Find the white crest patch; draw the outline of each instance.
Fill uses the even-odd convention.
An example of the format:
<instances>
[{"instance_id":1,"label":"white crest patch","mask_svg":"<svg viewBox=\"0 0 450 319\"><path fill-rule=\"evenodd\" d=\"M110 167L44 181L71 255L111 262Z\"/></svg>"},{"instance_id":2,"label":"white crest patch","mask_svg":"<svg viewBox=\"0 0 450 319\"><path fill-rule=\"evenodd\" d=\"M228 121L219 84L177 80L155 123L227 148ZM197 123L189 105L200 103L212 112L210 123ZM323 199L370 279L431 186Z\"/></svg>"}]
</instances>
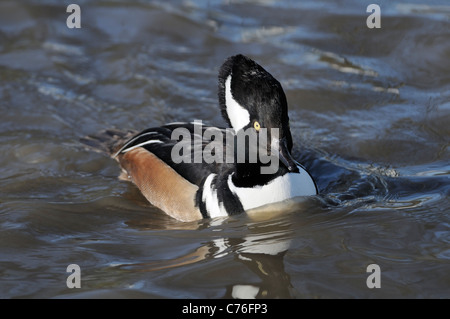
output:
<instances>
[{"instance_id":1,"label":"white crest patch","mask_svg":"<svg viewBox=\"0 0 450 319\"><path fill-rule=\"evenodd\" d=\"M232 173L228 179L228 186L233 193L237 195L243 206L244 210L248 210L269 204L276 203L299 196L308 196L317 194L316 187L312 179L306 170L299 166L300 173L288 173L282 176L276 178L265 185L252 187L236 187L232 181Z\"/></svg>"},{"instance_id":2,"label":"white crest patch","mask_svg":"<svg viewBox=\"0 0 450 319\"><path fill-rule=\"evenodd\" d=\"M225 85L225 101L227 114L232 126L236 132L238 131L250 123L250 116L249 112L236 101L233 96L231 92L231 81L232 75L229 75L226 80Z\"/></svg>"}]
</instances>

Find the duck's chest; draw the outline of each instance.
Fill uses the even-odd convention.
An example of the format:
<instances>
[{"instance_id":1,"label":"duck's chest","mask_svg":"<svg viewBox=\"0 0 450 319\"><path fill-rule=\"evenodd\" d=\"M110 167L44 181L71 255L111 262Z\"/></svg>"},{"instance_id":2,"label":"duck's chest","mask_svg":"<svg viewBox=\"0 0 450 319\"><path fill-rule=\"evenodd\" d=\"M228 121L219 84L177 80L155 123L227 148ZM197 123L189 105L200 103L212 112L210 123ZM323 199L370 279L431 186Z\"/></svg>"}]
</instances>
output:
<instances>
[{"instance_id":1,"label":"duck's chest","mask_svg":"<svg viewBox=\"0 0 450 319\"><path fill-rule=\"evenodd\" d=\"M239 199L244 209L247 210L265 205L279 202L299 196L308 196L317 194L316 186L313 180L306 170L300 168L300 173L289 173L274 179L265 185L250 187L237 187L233 184L231 174L228 179L228 186L233 194L235 194Z\"/></svg>"}]
</instances>

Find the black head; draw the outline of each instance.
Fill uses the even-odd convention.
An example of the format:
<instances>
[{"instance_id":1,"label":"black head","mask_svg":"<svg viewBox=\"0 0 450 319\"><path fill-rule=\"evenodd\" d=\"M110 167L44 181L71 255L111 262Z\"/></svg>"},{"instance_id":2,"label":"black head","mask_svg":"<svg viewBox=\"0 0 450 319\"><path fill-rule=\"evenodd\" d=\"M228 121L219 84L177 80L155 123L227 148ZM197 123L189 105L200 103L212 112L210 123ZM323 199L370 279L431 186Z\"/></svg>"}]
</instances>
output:
<instances>
[{"instance_id":1,"label":"black head","mask_svg":"<svg viewBox=\"0 0 450 319\"><path fill-rule=\"evenodd\" d=\"M278 129L279 133L275 141L269 134L268 143L269 141L268 150L275 142L279 148L279 156L280 160L289 171L298 171L298 170L290 153L292 148L292 138L289 125L288 109L286 97L281 84L268 72L258 64L246 56L240 54L228 58L221 67L219 73L219 90L218 94L222 115L229 125L237 132L242 130L253 129L257 131L264 127L270 133L272 129Z\"/></svg>"}]
</instances>

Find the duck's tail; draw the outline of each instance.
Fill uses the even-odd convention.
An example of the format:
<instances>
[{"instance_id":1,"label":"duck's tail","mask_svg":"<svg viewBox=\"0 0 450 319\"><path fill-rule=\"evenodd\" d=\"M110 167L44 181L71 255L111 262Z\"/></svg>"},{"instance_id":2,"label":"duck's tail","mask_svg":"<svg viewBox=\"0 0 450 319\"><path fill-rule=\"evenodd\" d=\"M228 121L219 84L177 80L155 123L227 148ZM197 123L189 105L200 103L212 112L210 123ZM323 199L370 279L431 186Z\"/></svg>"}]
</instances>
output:
<instances>
[{"instance_id":1,"label":"duck's tail","mask_svg":"<svg viewBox=\"0 0 450 319\"><path fill-rule=\"evenodd\" d=\"M111 156L117 152L121 148L124 143L138 132L130 130L126 131L122 131L114 129L107 129L93 135L89 135L82 138L80 140L85 146L92 150Z\"/></svg>"}]
</instances>

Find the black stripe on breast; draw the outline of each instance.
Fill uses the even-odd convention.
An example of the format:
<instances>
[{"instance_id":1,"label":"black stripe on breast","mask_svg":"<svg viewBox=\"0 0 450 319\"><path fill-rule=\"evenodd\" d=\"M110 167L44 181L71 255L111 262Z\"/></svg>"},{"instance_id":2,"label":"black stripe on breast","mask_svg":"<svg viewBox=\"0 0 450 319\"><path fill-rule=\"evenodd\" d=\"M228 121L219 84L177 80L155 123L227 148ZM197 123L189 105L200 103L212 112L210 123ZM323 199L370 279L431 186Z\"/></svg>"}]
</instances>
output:
<instances>
[{"instance_id":1,"label":"black stripe on breast","mask_svg":"<svg viewBox=\"0 0 450 319\"><path fill-rule=\"evenodd\" d=\"M236 194L232 193L228 185L228 176L232 173L231 171L227 173L217 177L215 185L217 190L217 195L219 203L223 204L228 215L235 215L240 214L245 212L243 208L242 204L240 200Z\"/></svg>"},{"instance_id":2,"label":"black stripe on breast","mask_svg":"<svg viewBox=\"0 0 450 319\"><path fill-rule=\"evenodd\" d=\"M235 215L240 214L245 212L243 208L242 204L236 194L232 193L229 187L227 182L229 174L231 174L231 169L229 172L218 175L215 176L211 183L211 187L215 192L216 190L218 202L223 205L228 215ZM201 213L204 218L210 218L208 208L202 198L204 190L204 185L206 178L204 178L198 191L196 195L196 205L199 209Z\"/></svg>"}]
</instances>

